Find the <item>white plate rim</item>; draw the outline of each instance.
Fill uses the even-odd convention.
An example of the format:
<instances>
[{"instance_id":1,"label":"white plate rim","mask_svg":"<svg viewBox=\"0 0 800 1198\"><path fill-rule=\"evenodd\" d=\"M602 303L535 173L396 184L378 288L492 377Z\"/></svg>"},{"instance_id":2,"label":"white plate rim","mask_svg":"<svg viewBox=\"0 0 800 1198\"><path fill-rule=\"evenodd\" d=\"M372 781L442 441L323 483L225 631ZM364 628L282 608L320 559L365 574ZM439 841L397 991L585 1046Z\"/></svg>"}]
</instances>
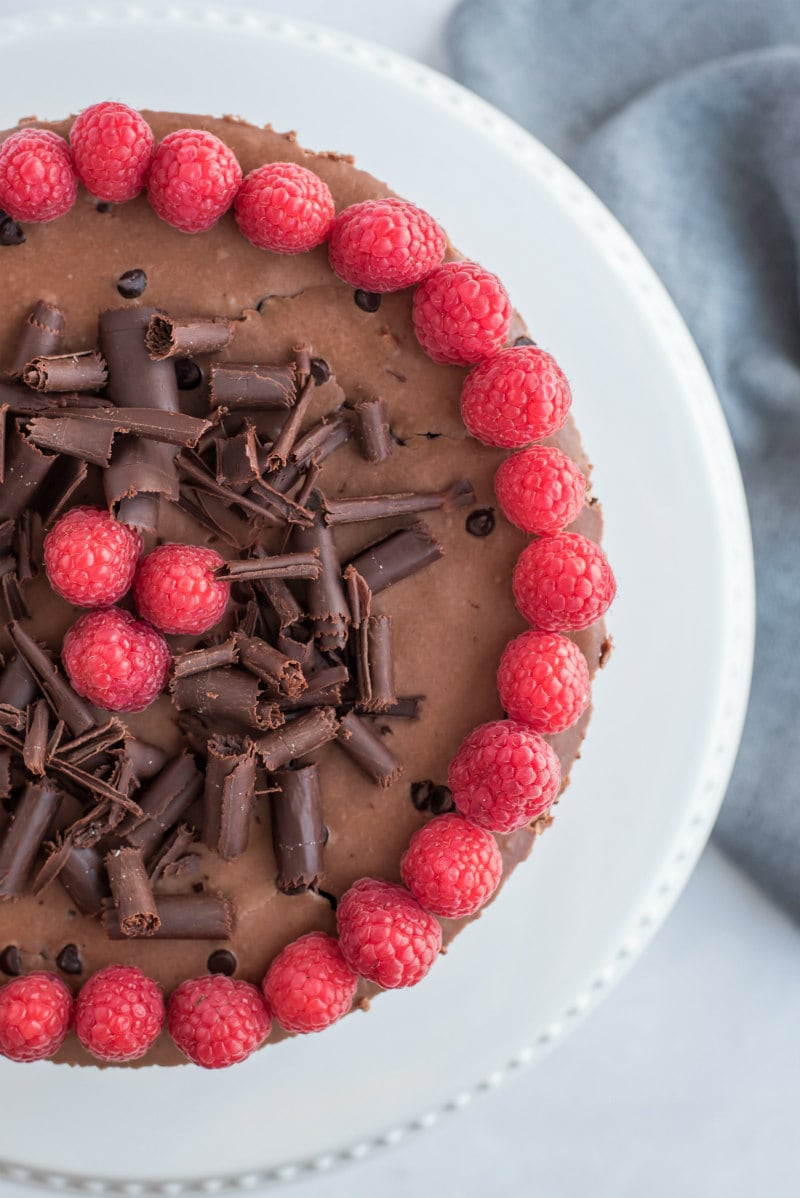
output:
<instances>
[{"instance_id":1,"label":"white plate rim","mask_svg":"<svg viewBox=\"0 0 800 1198\"><path fill-rule=\"evenodd\" d=\"M389 72L489 133L557 196L575 220L602 233L609 263L627 278L679 362L687 391L692 396L716 495L727 516L722 568L730 585L720 693L724 693L698 782L699 800L688 808L650 893L634 912L615 949L578 994L565 1005L562 1017L486 1076L412 1120L329 1153L259 1171L203 1177L137 1181L62 1173L0 1159L0 1181L77 1194L176 1195L247 1192L326 1172L333 1167L363 1159L380 1149L397 1145L466 1106L554 1047L608 992L646 947L684 888L713 826L734 764L747 707L755 636L755 595L752 548L744 488L728 427L708 372L686 326L662 283L629 235L593 192L563 163L527 131L478 96L438 72L386 48L323 26L239 8L169 4L162 14L175 21L234 26L292 44L303 44ZM154 4L121 5L110 8L66 6L4 21L0 46L48 26L120 27L153 15Z\"/></svg>"}]
</instances>

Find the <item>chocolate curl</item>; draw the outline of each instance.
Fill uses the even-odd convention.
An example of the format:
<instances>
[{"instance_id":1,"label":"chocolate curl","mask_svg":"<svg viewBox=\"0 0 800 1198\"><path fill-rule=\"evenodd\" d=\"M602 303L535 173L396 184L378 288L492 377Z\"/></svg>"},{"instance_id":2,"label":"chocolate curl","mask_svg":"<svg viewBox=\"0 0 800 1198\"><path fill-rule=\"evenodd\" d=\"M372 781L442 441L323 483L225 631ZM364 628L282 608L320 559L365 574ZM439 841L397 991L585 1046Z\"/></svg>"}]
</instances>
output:
<instances>
[{"instance_id":1,"label":"chocolate curl","mask_svg":"<svg viewBox=\"0 0 800 1198\"><path fill-rule=\"evenodd\" d=\"M322 567L317 553L313 551L306 553L291 553L273 556L263 556L235 561L228 561L214 571L216 578L233 582L247 582L259 579L310 579L316 581L319 577Z\"/></svg>"},{"instance_id":2,"label":"chocolate curl","mask_svg":"<svg viewBox=\"0 0 800 1198\"><path fill-rule=\"evenodd\" d=\"M420 521L410 528L396 532L356 556L351 563L363 577L374 595L427 567L444 555L444 549L436 540L428 526Z\"/></svg>"},{"instance_id":3,"label":"chocolate curl","mask_svg":"<svg viewBox=\"0 0 800 1198\"><path fill-rule=\"evenodd\" d=\"M371 714L385 713L396 701L392 628L392 618L386 615L370 615L360 628L356 654L357 666L358 698L357 707Z\"/></svg>"},{"instance_id":4,"label":"chocolate curl","mask_svg":"<svg viewBox=\"0 0 800 1198\"><path fill-rule=\"evenodd\" d=\"M49 709L46 700L42 699L28 707L26 734L23 751L23 760L25 767L29 772L38 776L44 775L45 771L49 726Z\"/></svg>"},{"instance_id":5,"label":"chocolate curl","mask_svg":"<svg viewBox=\"0 0 800 1198\"><path fill-rule=\"evenodd\" d=\"M276 489L284 492L289 490L297 481L302 470L307 468L313 460L320 466L334 451L349 440L352 434L352 428L350 416L343 408L334 414L326 417L297 440L290 455L291 463L270 477L271 485Z\"/></svg>"},{"instance_id":6,"label":"chocolate curl","mask_svg":"<svg viewBox=\"0 0 800 1198\"><path fill-rule=\"evenodd\" d=\"M185 358L200 354L213 353L225 348L232 340L234 329L232 322L220 317L177 318L156 312L150 317L145 334L145 346L150 357L156 361L177 358Z\"/></svg>"},{"instance_id":7,"label":"chocolate curl","mask_svg":"<svg viewBox=\"0 0 800 1198\"><path fill-rule=\"evenodd\" d=\"M3 602L10 619L15 620L30 618L31 612L19 585L19 581L15 572L6 572L0 579L0 589L2 593Z\"/></svg>"},{"instance_id":8,"label":"chocolate curl","mask_svg":"<svg viewBox=\"0 0 800 1198\"><path fill-rule=\"evenodd\" d=\"M124 937L148 937L157 932L161 924L141 850L125 847L113 851L104 858L112 894L118 913L120 931Z\"/></svg>"},{"instance_id":9,"label":"chocolate curl","mask_svg":"<svg viewBox=\"0 0 800 1198\"><path fill-rule=\"evenodd\" d=\"M19 582L23 584L32 580L37 574L36 560L41 560L43 553L43 548L41 538L41 520L37 514L29 509L22 513L16 523L16 541L17 573ZM34 549L34 541L36 541L36 553Z\"/></svg>"},{"instance_id":10,"label":"chocolate curl","mask_svg":"<svg viewBox=\"0 0 800 1198\"><path fill-rule=\"evenodd\" d=\"M344 590L336 545L332 531L326 524L321 510L316 510L313 526L308 529L296 529L294 536L295 545L301 551L318 553L322 569L318 579L307 584L307 608L314 627L314 634L323 650L341 650L346 644L350 615ZM322 500L316 491L312 498L317 504Z\"/></svg>"},{"instance_id":11,"label":"chocolate curl","mask_svg":"<svg viewBox=\"0 0 800 1198\"><path fill-rule=\"evenodd\" d=\"M140 781L149 779L159 773L166 763L167 759L166 753L158 747L133 737L127 736L124 743L124 752L132 763L135 775Z\"/></svg>"},{"instance_id":12,"label":"chocolate curl","mask_svg":"<svg viewBox=\"0 0 800 1198\"><path fill-rule=\"evenodd\" d=\"M39 691L35 678L22 657L18 654L11 658L0 676L0 704L18 709L22 711L34 700Z\"/></svg>"},{"instance_id":13,"label":"chocolate curl","mask_svg":"<svg viewBox=\"0 0 800 1198\"><path fill-rule=\"evenodd\" d=\"M180 403L174 367L169 361L153 362L145 349L144 335L154 309L129 307L101 312L99 319L100 348L108 364L110 394L116 405L122 408L156 408L163 411L180 412ZM110 507L118 507L120 519L154 531L158 523L158 499L161 494L174 502L178 499L179 491L174 449L170 445L131 437L120 441L115 447L112 460L103 477L106 498Z\"/></svg>"},{"instance_id":14,"label":"chocolate curl","mask_svg":"<svg viewBox=\"0 0 800 1198\"><path fill-rule=\"evenodd\" d=\"M355 407L360 448L363 457L372 464L386 461L392 454L392 445L389 424L384 401L378 397L357 403Z\"/></svg>"},{"instance_id":15,"label":"chocolate curl","mask_svg":"<svg viewBox=\"0 0 800 1198\"><path fill-rule=\"evenodd\" d=\"M395 703L388 707L381 713L384 718L395 718L417 720L421 717L421 708L426 696L421 695L398 697Z\"/></svg>"},{"instance_id":16,"label":"chocolate curl","mask_svg":"<svg viewBox=\"0 0 800 1198\"><path fill-rule=\"evenodd\" d=\"M333 666L308 675L307 688L302 694L294 697L279 697L278 704L281 708L290 710L318 706L338 706L341 702L341 688L349 679L349 672L345 666Z\"/></svg>"},{"instance_id":17,"label":"chocolate curl","mask_svg":"<svg viewBox=\"0 0 800 1198\"><path fill-rule=\"evenodd\" d=\"M301 343L293 346L293 352L295 360L296 378L296 389L298 393L302 391L308 380L311 374L311 369L312 353L311 346L305 343Z\"/></svg>"},{"instance_id":18,"label":"chocolate curl","mask_svg":"<svg viewBox=\"0 0 800 1198\"><path fill-rule=\"evenodd\" d=\"M172 759L154 779L138 799L142 814L138 819L130 818L120 827L119 832L129 845L140 849L145 859L156 849L164 837L183 817L202 789L203 779L191 756L185 752L178 757Z\"/></svg>"},{"instance_id":19,"label":"chocolate curl","mask_svg":"<svg viewBox=\"0 0 800 1198\"><path fill-rule=\"evenodd\" d=\"M125 725L117 718L111 717L105 724L93 727L69 741L61 743L58 752L60 758L74 765L83 764L96 755L104 753L122 742L126 734Z\"/></svg>"},{"instance_id":20,"label":"chocolate curl","mask_svg":"<svg viewBox=\"0 0 800 1198\"><path fill-rule=\"evenodd\" d=\"M35 494L56 461L54 456L43 453L23 435L17 421L12 421L6 447L4 481L0 491L0 520L16 519L24 509L30 506Z\"/></svg>"},{"instance_id":21,"label":"chocolate curl","mask_svg":"<svg viewBox=\"0 0 800 1198\"><path fill-rule=\"evenodd\" d=\"M78 458L107 468L116 435L134 435L143 439L187 448L195 445L208 425L207 421L181 413L163 412L157 409L140 409L133 411L111 408L74 409L63 415L52 412L44 413L30 421L27 435L30 442L38 447Z\"/></svg>"},{"instance_id":22,"label":"chocolate curl","mask_svg":"<svg viewBox=\"0 0 800 1198\"><path fill-rule=\"evenodd\" d=\"M275 616L280 631L292 625L302 619L303 613L302 609L285 581L278 579L260 580L257 584L257 589L262 594ZM294 656L291 652L287 656Z\"/></svg>"},{"instance_id":23,"label":"chocolate curl","mask_svg":"<svg viewBox=\"0 0 800 1198\"><path fill-rule=\"evenodd\" d=\"M189 651L173 657L172 676L176 679L210 671L235 664L239 658L239 643L236 634L232 634L226 641L220 644Z\"/></svg>"},{"instance_id":24,"label":"chocolate curl","mask_svg":"<svg viewBox=\"0 0 800 1198\"><path fill-rule=\"evenodd\" d=\"M197 841L196 831L188 825L184 824L179 826L165 843L163 848L150 865L149 872L150 881L154 888L163 880L194 872L199 868L200 859L198 853L191 850Z\"/></svg>"},{"instance_id":25,"label":"chocolate curl","mask_svg":"<svg viewBox=\"0 0 800 1198\"><path fill-rule=\"evenodd\" d=\"M14 813L10 826L6 830L0 849L0 901L20 896L23 892L38 852L61 801L61 793L50 779L37 783L28 783Z\"/></svg>"},{"instance_id":26,"label":"chocolate curl","mask_svg":"<svg viewBox=\"0 0 800 1198\"><path fill-rule=\"evenodd\" d=\"M304 672L313 672L317 651L312 638L307 642L303 642L287 635L281 631L276 638L276 645L283 654L299 662Z\"/></svg>"},{"instance_id":27,"label":"chocolate curl","mask_svg":"<svg viewBox=\"0 0 800 1198\"><path fill-rule=\"evenodd\" d=\"M5 374L12 379L20 377L25 365L38 356L46 356L54 354L61 346L64 332L65 320L63 312L55 306L40 300L26 320L16 347L16 352Z\"/></svg>"},{"instance_id":28,"label":"chocolate curl","mask_svg":"<svg viewBox=\"0 0 800 1198\"><path fill-rule=\"evenodd\" d=\"M366 774L382 788L386 788L396 781L402 774L404 767L382 739L376 735L368 721L352 712L342 719L336 741Z\"/></svg>"},{"instance_id":29,"label":"chocolate curl","mask_svg":"<svg viewBox=\"0 0 800 1198\"><path fill-rule=\"evenodd\" d=\"M42 516L44 528L50 527L64 510L70 505L75 494L83 485L87 477L88 467L86 461L66 456L57 459L55 466L50 470L40 488L36 498L37 506Z\"/></svg>"},{"instance_id":30,"label":"chocolate curl","mask_svg":"<svg viewBox=\"0 0 800 1198\"><path fill-rule=\"evenodd\" d=\"M240 633L237 637L240 662L246 669L264 682L272 693L296 698L306 690L308 685L298 660L290 658L261 638L244 636Z\"/></svg>"},{"instance_id":31,"label":"chocolate curl","mask_svg":"<svg viewBox=\"0 0 800 1198\"><path fill-rule=\"evenodd\" d=\"M249 492L250 497L257 500L262 499L281 516L283 520L295 524L307 526L311 524L313 518L307 508L301 506L296 500L292 500L269 484L263 478L257 478L253 483Z\"/></svg>"},{"instance_id":32,"label":"chocolate curl","mask_svg":"<svg viewBox=\"0 0 800 1198\"><path fill-rule=\"evenodd\" d=\"M267 470L271 471L285 467L299 435L302 424L308 410L313 402L315 390L313 379L309 376L298 396L296 404L290 411L279 434L267 456Z\"/></svg>"},{"instance_id":33,"label":"chocolate curl","mask_svg":"<svg viewBox=\"0 0 800 1198\"><path fill-rule=\"evenodd\" d=\"M58 718L63 719L65 723L76 736L95 727L95 718L88 707L63 677L55 664L49 656L15 620L8 625L8 632L18 652L36 678L41 689Z\"/></svg>"},{"instance_id":34,"label":"chocolate curl","mask_svg":"<svg viewBox=\"0 0 800 1198\"><path fill-rule=\"evenodd\" d=\"M475 503L475 495L472 485L466 480L461 480L442 492L403 493L335 499L324 498L323 508L326 523L333 526L419 513L425 511L440 509L451 510Z\"/></svg>"},{"instance_id":35,"label":"chocolate curl","mask_svg":"<svg viewBox=\"0 0 800 1198\"><path fill-rule=\"evenodd\" d=\"M231 940L235 926L235 912L232 902L221 895L207 894L160 896L156 903L156 913L161 925L150 937L157 940ZM119 914L114 908L108 907L103 912L102 920L107 936L112 940L121 940L125 938L120 922Z\"/></svg>"},{"instance_id":36,"label":"chocolate curl","mask_svg":"<svg viewBox=\"0 0 800 1198\"><path fill-rule=\"evenodd\" d=\"M327 839L327 831L323 822L319 774L316 765L311 764L296 770L281 771L275 775L281 793L272 797L270 808L274 851L278 867L277 886L285 894L297 894L306 891L318 883L323 867L323 849Z\"/></svg>"},{"instance_id":37,"label":"chocolate curl","mask_svg":"<svg viewBox=\"0 0 800 1198\"><path fill-rule=\"evenodd\" d=\"M273 526L279 526L282 522L280 516L252 498L252 492L248 495L240 495L230 488L218 483L209 473L200 459L184 452L179 455L178 462L182 475L195 490L202 490L221 500L227 505L235 504ZM307 519L307 514L303 517Z\"/></svg>"},{"instance_id":38,"label":"chocolate curl","mask_svg":"<svg viewBox=\"0 0 800 1198\"><path fill-rule=\"evenodd\" d=\"M348 604L351 616L351 627L360 629L370 615L372 594L366 582L351 563L343 570L343 579L345 584Z\"/></svg>"},{"instance_id":39,"label":"chocolate curl","mask_svg":"<svg viewBox=\"0 0 800 1198\"><path fill-rule=\"evenodd\" d=\"M225 861L233 861L243 854L248 845L251 813L255 797L256 759L252 744L239 751L220 738L213 738L208 743L208 758L205 781L204 827L203 841Z\"/></svg>"},{"instance_id":40,"label":"chocolate curl","mask_svg":"<svg viewBox=\"0 0 800 1198\"><path fill-rule=\"evenodd\" d=\"M38 897L57 877L81 914L91 916L100 912L107 889L107 878L101 855L94 847L76 847L69 838L55 845L35 878L32 891Z\"/></svg>"},{"instance_id":41,"label":"chocolate curl","mask_svg":"<svg viewBox=\"0 0 800 1198\"><path fill-rule=\"evenodd\" d=\"M197 491L192 492L192 499L183 488L177 507L187 514L202 527L221 539L235 550L240 551L248 544L250 529L244 519L218 501Z\"/></svg>"},{"instance_id":42,"label":"chocolate curl","mask_svg":"<svg viewBox=\"0 0 800 1198\"><path fill-rule=\"evenodd\" d=\"M20 732L27 729L27 717L26 712L6 704L0 704L0 726L11 729L16 732Z\"/></svg>"},{"instance_id":43,"label":"chocolate curl","mask_svg":"<svg viewBox=\"0 0 800 1198\"><path fill-rule=\"evenodd\" d=\"M210 369L210 403L213 408L265 410L288 409L295 403L295 365L229 363L212 363Z\"/></svg>"},{"instance_id":44,"label":"chocolate curl","mask_svg":"<svg viewBox=\"0 0 800 1198\"><path fill-rule=\"evenodd\" d=\"M268 771L275 771L287 765L292 761L315 750L336 737L339 723L333 710L329 707L319 707L312 710L296 719L292 723L270 732L255 741L255 748Z\"/></svg>"},{"instance_id":45,"label":"chocolate curl","mask_svg":"<svg viewBox=\"0 0 800 1198\"><path fill-rule=\"evenodd\" d=\"M12 784L11 772L12 754L10 749L3 747L0 751L0 800L9 798L11 794ZM0 841L1 841L10 816L4 806L0 805Z\"/></svg>"},{"instance_id":46,"label":"chocolate curl","mask_svg":"<svg viewBox=\"0 0 800 1198\"><path fill-rule=\"evenodd\" d=\"M106 385L108 374L106 362L97 350L82 353L35 357L24 366L21 377L24 384L35 391L44 393L57 392L91 392L100 390Z\"/></svg>"},{"instance_id":47,"label":"chocolate curl","mask_svg":"<svg viewBox=\"0 0 800 1198\"><path fill-rule=\"evenodd\" d=\"M171 690L176 707L182 711L189 711L207 720L224 722L226 726L245 726L261 730L274 728L283 723L283 716L275 705L265 700L260 680L247 671L234 668L222 668L173 679Z\"/></svg>"},{"instance_id":48,"label":"chocolate curl","mask_svg":"<svg viewBox=\"0 0 800 1198\"><path fill-rule=\"evenodd\" d=\"M255 427L248 421L239 433L232 437L219 436L215 441L216 457L216 481L222 485L227 485L238 492L246 490L260 474L258 451L259 446Z\"/></svg>"}]
</instances>

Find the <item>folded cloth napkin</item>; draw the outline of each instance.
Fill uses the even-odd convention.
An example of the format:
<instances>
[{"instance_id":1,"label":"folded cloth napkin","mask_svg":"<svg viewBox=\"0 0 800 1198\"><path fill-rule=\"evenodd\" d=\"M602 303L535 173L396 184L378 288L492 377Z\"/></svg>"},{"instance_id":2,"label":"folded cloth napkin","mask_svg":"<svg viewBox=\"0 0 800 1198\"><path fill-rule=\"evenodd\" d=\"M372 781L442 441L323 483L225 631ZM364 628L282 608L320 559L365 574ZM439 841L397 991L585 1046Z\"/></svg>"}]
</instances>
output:
<instances>
[{"instance_id":1,"label":"folded cloth napkin","mask_svg":"<svg viewBox=\"0 0 800 1198\"><path fill-rule=\"evenodd\" d=\"M662 0L464 0L453 13L447 32L454 76L520 121L573 167L622 221L662 278L691 329L713 377L734 436L748 496L755 545L758 603L756 658L750 708L734 776L714 833L718 842L782 903L800 918L800 670L795 659L800 631L800 321L798 311L798 243L800 239L800 4L791 0Z\"/></svg>"}]
</instances>

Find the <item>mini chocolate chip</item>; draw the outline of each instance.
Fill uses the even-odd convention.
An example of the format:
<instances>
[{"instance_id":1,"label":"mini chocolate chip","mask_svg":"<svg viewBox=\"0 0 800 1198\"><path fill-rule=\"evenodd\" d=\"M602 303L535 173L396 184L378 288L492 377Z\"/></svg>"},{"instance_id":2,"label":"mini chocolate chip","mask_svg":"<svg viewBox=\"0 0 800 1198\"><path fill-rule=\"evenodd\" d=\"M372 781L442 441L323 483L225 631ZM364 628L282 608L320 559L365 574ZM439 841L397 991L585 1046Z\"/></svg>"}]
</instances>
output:
<instances>
[{"instance_id":1,"label":"mini chocolate chip","mask_svg":"<svg viewBox=\"0 0 800 1198\"><path fill-rule=\"evenodd\" d=\"M202 373L199 366L194 362L189 359L177 359L175 362L175 370L178 388L181 390L192 390L199 386L202 381Z\"/></svg>"},{"instance_id":2,"label":"mini chocolate chip","mask_svg":"<svg viewBox=\"0 0 800 1198\"><path fill-rule=\"evenodd\" d=\"M530 337L525 335L520 335L513 342L514 346L535 346L536 342Z\"/></svg>"},{"instance_id":3,"label":"mini chocolate chip","mask_svg":"<svg viewBox=\"0 0 800 1198\"><path fill-rule=\"evenodd\" d=\"M193 892L198 893L203 893L204 889L204 884L201 882L197 882L192 884L192 888Z\"/></svg>"},{"instance_id":4,"label":"mini chocolate chip","mask_svg":"<svg viewBox=\"0 0 800 1198\"><path fill-rule=\"evenodd\" d=\"M20 975L22 971L22 964L19 950L16 945L8 945L0 954L0 971L9 976L15 977Z\"/></svg>"},{"instance_id":5,"label":"mini chocolate chip","mask_svg":"<svg viewBox=\"0 0 800 1198\"><path fill-rule=\"evenodd\" d=\"M455 805L452 798L452 791L445 785L437 785L434 789L431 795L430 802L430 810L435 815L440 815L455 810Z\"/></svg>"},{"instance_id":6,"label":"mini chocolate chip","mask_svg":"<svg viewBox=\"0 0 800 1198\"><path fill-rule=\"evenodd\" d=\"M227 976L232 976L235 972L237 968L237 959L233 953L225 949L219 949L212 952L209 956L207 962L208 971L213 974L221 974Z\"/></svg>"},{"instance_id":7,"label":"mini chocolate chip","mask_svg":"<svg viewBox=\"0 0 800 1198\"><path fill-rule=\"evenodd\" d=\"M117 290L123 298L132 299L139 298L147 286L147 276L143 270L137 268L124 272L120 277L117 284Z\"/></svg>"},{"instance_id":8,"label":"mini chocolate chip","mask_svg":"<svg viewBox=\"0 0 800 1198\"><path fill-rule=\"evenodd\" d=\"M453 810L454 806L450 788L442 784L438 785L428 779L412 783L410 789L412 803L418 811L429 811L437 815Z\"/></svg>"},{"instance_id":9,"label":"mini chocolate chip","mask_svg":"<svg viewBox=\"0 0 800 1198\"><path fill-rule=\"evenodd\" d=\"M21 244L26 241L26 236L23 230L18 223L5 213L0 210L0 246L12 246Z\"/></svg>"},{"instance_id":10,"label":"mini chocolate chip","mask_svg":"<svg viewBox=\"0 0 800 1198\"><path fill-rule=\"evenodd\" d=\"M311 358L310 369L316 386L319 386L327 382L331 374L331 368L327 361L323 358L319 357Z\"/></svg>"},{"instance_id":11,"label":"mini chocolate chip","mask_svg":"<svg viewBox=\"0 0 800 1198\"><path fill-rule=\"evenodd\" d=\"M69 975L79 975L83 970L83 963L77 945L70 943L63 947L56 958L56 965L63 972Z\"/></svg>"},{"instance_id":12,"label":"mini chocolate chip","mask_svg":"<svg viewBox=\"0 0 800 1198\"><path fill-rule=\"evenodd\" d=\"M357 306L367 313L374 313L379 309L382 297L379 293L372 293L358 288L354 293L354 299Z\"/></svg>"},{"instance_id":13,"label":"mini chocolate chip","mask_svg":"<svg viewBox=\"0 0 800 1198\"><path fill-rule=\"evenodd\" d=\"M113 206L111 202L98 200L96 203L96 211L100 213L111 213Z\"/></svg>"},{"instance_id":14,"label":"mini chocolate chip","mask_svg":"<svg viewBox=\"0 0 800 1198\"><path fill-rule=\"evenodd\" d=\"M466 520L466 531L471 535L478 537L485 537L491 534L495 526L495 520L494 511L491 507L490 508L476 509L469 514Z\"/></svg>"},{"instance_id":15,"label":"mini chocolate chip","mask_svg":"<svg viewBox=\"0 0 800 1198\"><path fill-rule=\"evenodd\" d=\"M412 802L416 809L422 811L427 809L435 785L432 780L423 780L417 782L411 783L410 792Z\"/></svg>"}]
</instances>

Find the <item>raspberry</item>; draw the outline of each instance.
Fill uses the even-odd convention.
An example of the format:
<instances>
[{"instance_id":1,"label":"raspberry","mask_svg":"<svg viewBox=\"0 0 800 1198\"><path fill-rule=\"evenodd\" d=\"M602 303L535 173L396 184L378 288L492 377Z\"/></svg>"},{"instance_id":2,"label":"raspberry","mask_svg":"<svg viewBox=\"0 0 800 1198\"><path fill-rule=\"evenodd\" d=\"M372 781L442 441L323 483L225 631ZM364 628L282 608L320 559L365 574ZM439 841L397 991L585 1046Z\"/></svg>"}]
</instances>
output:
<instances>
[{"instance_id":1,"label":"raspberry","mask_svg":"<svg viewBox=\"0 0 800 1198\"><path fill-rule=\"evenodd\" d=\"M77 606L90 608L110 605L122 597L130 587L143 544L141 534L130 526L116 520L107 511L88 507L75 507L60 518L47 534L44 541L44 559L47 576L52 588L67 601Z\"/></svg>"},{"instance_id":2,"label":"raspberry","mask_svg":"<svg viewBox=\"0 0 800 1198\"><path fill-rule=\"evenodd\" d=\"M147 707L165 686L170 666L170 654L164 638L150 626L118 608L111 607L90 612L80 618L66 633L62 649L62 659L68 676L76 692L97 706L112 711L139 711Z\"/></svg>"},{"instance_id":3,"label":"raspberry","mask_svg":"<svg viewBox=\"0 0 800 1198\"><path fill-rule=\"evenodd\" d=\"M575 724L587 707L590 697L590 680L586 659L576 644L564 636L528 630L512 640L503 652L498 670L497 683L501 703L510 718L526 725L544 735L561 732Z\"/></svg>"},{"instance_id":4,"label":"raspberry","mask_svg":"<svg viewBox=\"0 0 800 1198\"><path fill-rule=\"evenodd\" d=\"M431 820L413 835L408 848L401 861L401 873L403 880L424 909L440 917L455 918L473 914L486 903L498 887L502 873L502 858L497 843L489 832L456 814L444 814Z\"/></svg>"},{"instance_id":5,"label":"raspberry","mask_svg":"<svg viewBox=\"0 0 800 1198\"><path fill-rule=\"evenodd\" d=\"M464 739L450 766L449 783L457 811L480 826L494 832L510 832L527 824L544 813L555 799L560 787L560 765L554 749L537 734L521 724L508 720L482 724Z\"/></svg>"},{"instance_id":6,"label":"raspberry","mask_svg":"<svg viewBox=\"0 0 800 1198\"><path fill-rule=\"evenodd\" d=\"M386 989L408 987L417 984L428 972L441 948L442 935L440 925L403 886L369 878L361 878L342 896L337 909L337 921L341 951L349 966L362 976Z\"/></svg>"},{"instance_id":7,"label":"raspberry","mask_svg":"<svg viewBox=\"0 0 800 1198\"><path fill-rule=\"evenodd\" d=\"M436 267L421 283L414 295L412 315L416 335L423 348L434 361L447 364L468 364L478 362L496 353L504 343L510 327L512 311L508 296L498 277L473 262L449 262Z\"/></svg>"},{"instance_id":8,"label":"raspberry","mask_svg":"<svg viewBox=\"0 0 800 1198\"><path fill-rule=\"evenodd\" d=\"M336 219L330 239L329 255L331 267L340 278L353 287L375 293L395 291L418 283L442 262L447 241L442 230L427 213L407 201L398 199L364 201L346 208Z\"/></svg>"},{"instance_id":9,"label":"raspberry","mask_svg":"<svg viewBox=\"0 0 800 1198\"><path fill-rule=\"evenodd\" d=\"M242 234L258 248L283 253L294 254L311 250L326 239L333 223L335 212L334 202L327 184L315 173L295 163L273 162L257 168L246 175L237 193L234 204L235 217Z\"/></svg>"},{"instance_id":10,"label":"raspberry","mask_svg":"<svg viewBox=\"0 0 800 1198\"><path fill-rule=\"evenodd\" d=\"M567 379L551 355L535 346L521 346L504 349L489 361L480 364L466 377L461 394L461 414L468 431L485 444L509 448L520 448L534 441L550 436L564 425L571 405L571 393Z\"/></svg>"},{"instance_id":11,"label":"raspberry","mask_svg":"<svg viewBox=\"0 0 800 1198\"><path fill-rule=\"evenodd\" d=\"M229 594L229 584L214 577L214 570L225 564L223 558L214 550L197 546L169 543L158 547L141 561L135 576L133 586L135 602L140 614L161 631L172 634L203 634L221 619Z\"/></svg>"},{"instance_id":12,"label":"raspberry","mask_svg":"<svg viewBox=\"0 0 800 1198\"><path fill-rule=\"evenodd\" d=\"M30 1062L51 1057L62 1045L69 1029L73 1007L72 997L66 985L55 974L39 971L15 979L0 988L0 1055L16 1062Z\"/></svg>"},{"instance_id":13,"label":"raspberry","mask_svg":"<svg viewBox=\"0 0 800 1198\"><path fill-rule=\"evenodd\" d=\"M345 962L337 939L320 932L311 932L289 944L273 961L263 981L263 992L268 1006L281 1026L288 1031L303 1033L320 1031L337 1021L350 1010L358 982L357 976Z\"/></svg>"},{"instance_id":14,"label":"raspberry","mask_svg":"<svg viewBox=\"0 0 800 1198\"><path fill-rule=\"evenodd\" d=\"M209 230L231 205L242 179L242 171L232 151L213 134L201 130L181 129L168 134L157 147L151 166L148 184L148 200L158 216L174 227L186 233L195 233Z\"/></svg>"},{"instance_id":15,"label":"raspberry","mask_svg":"<svg viewBox=\"0 0 800 1198\"><path fill-rule=\"evenodd\" d=\"M519 610L532 626L544 631L564 631L584 629L599 619L605 612L614 598L616 587L615 579L604 553L596 544L579 534L564 532L532 542L523 551L515 567L512 584L515 601Z\"/></svg>"},{"instance_id":16,"label":"raspberry","mask_svg":"<svg viewBox=\"0 0 800 1198\"><path fill-rule=\"evenodd\" d=\"M159 1036L165 1020L165 1006L160 987L136 967L112 965L94 974L82 988L75 1005L75 1030L82 1045L93 1055L101 1060L118 1062L136 1060L144 1056Z\"/></svg>"},{"instance_id":17,"label":"raspberry","mask_svg":"<svg viewBox=\"0 0 800 1198\"><path fill-rule=\"evenodd\" d=\"M500 466L495 477L495 490L500 507L509 521L526 532L542 535L558 532L574 520L585 502L586 480L575 463L556 448L548 446L536 446L511 455Z\"/></svg>"},{"instance_id":18,"label":"raspberry","mask_svg":"<svg viewBox=\"0 0 800 1198\"><path fill-rule=\"evenodd\" d=\"M0 144L0 209L15 220L37 223L50 221L65 214L74 205L77 195L77 179L73 168L69 147L64 139L52 132L38 129L23 129L12 134Z\"/></svg>"},{"instance_id":19,"label":"raspberry","mask_svg":"<svg viewBox=\"0 0 800 1198\"><path fill-rule=\"evenodd\" d=\"M252 984L218 974L184 981L173 993L168 1006L167 1027L176 1045L193 1063L209 1069L224 1068L242 1061L259 1048L271 1030L271 1018L260 993Z\"/></svg>"},{"instance_id":20,"label":"raspberry","mask_svg":"<svg viewBox=\"0 0 800 1198\"><path fill-rule=\"evenodd\" d=\"M154 137L151 129L139 112L121 103L107 101L96 104L84 110L76 119L70 132L70 144L76 171L82 183L92 195L103 201L119 203L130 200L140 193L146 182L154 151Z\"/></svg>"}]
</instances>

